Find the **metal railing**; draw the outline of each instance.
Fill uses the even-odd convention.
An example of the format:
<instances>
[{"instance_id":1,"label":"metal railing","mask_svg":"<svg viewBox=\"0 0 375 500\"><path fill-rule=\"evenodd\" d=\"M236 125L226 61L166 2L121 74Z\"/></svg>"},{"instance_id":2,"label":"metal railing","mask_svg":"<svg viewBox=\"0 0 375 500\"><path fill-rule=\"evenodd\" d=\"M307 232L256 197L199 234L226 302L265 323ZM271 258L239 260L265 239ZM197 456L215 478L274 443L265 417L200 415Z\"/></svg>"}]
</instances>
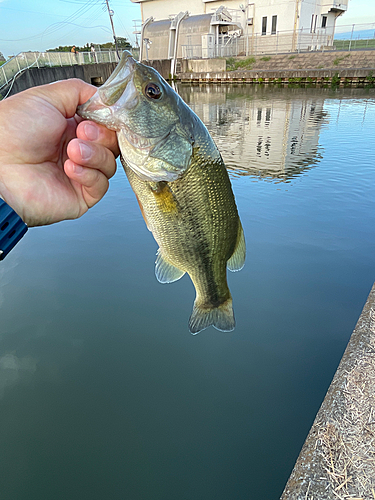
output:
<instances>
[{"instance_id":1,"label":"metal railing","mask_svg":"<svg viewBox=\"0 0 375 500\"><path fill-rule=\"evenodd\" d=\"M119 57L115 51L96 51L95 53L87 52L80 52L76 54L69 52L23 52L13 57L7 62L0 66L0 89L11 82L17 75L32 67L48 67L80 65L113 62L119 62Z\"/></svg>"},{"instance_id":2,"label":"metal railing","mask_svg":"<svg viewBox=\"0 0 375 500\"><path fill-rule=\"evenodd\" d=\"M311 51L342 50L350 50L371 48L375 49L375 23L338 26L334 31L333 27L318 28L313 32L308 28L270 33L264 34L255 32L233 38L223 35L219 36L218 42L203 46L196 43L181 45L182 57L187 59L241 56L286 53L295 53Z\"/></svg>"}]
</instances>

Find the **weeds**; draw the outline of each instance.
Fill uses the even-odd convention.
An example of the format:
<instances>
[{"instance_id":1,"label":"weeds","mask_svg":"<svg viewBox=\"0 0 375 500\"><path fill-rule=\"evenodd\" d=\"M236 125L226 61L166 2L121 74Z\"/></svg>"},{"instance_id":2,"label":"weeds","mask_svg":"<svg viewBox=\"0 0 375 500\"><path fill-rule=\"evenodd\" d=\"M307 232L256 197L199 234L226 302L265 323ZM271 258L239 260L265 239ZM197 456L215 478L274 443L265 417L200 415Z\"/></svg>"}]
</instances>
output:
<instances>
[{"instance_id":1,"label":"weeds","mask_svg":"<svg viewBox=\"0 0 375 500\"><path fill-rule=\"evenodd\" d=\"M226 59L226 67L227 71L234 71L238 69L252 69L252 65L257 61L254 57L249 57L245 59L236 59L233 57L229 57L231 58Z\"/></svg>"},{"instance_id":2,"label":"weeds","mask_svg":"<svg viewBox=\"0 0 375 500\"><path fill-rule=\"evenodd\" d=\"M337 87L340 83L340 79L341 81L339 74L336 72L332 78L331 83L331 87L333 88Z\"/></svg>"}]
</instances>

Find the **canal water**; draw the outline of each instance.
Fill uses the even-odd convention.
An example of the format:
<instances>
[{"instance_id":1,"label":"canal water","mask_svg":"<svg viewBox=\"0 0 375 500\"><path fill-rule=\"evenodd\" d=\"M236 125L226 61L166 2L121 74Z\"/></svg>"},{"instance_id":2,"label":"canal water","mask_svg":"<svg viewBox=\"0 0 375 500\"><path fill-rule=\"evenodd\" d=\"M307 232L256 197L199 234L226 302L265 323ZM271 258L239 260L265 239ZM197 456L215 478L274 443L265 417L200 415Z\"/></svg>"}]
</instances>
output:
<instances>
[{"instance_id":1,"label":"canal water","mask_svg":"<svg viewBox=\"0 0 375 500\"><path fill-rule=\"evenodd\" d=\"M187 327L195 292L188 277L167 286L157 282L154 275L156 245L141 216L138 206L121 167L113 179L107 197L81 219L31 230L0 266L0 495L2 500L106 500L227 500L278 499L328 387L375 278L375 92L370 90L233 86L180 86L179 91L208 127L228 166L247 243L247 260L244 270L228 275L237 321L236 331L227 334L210 328L193 337Z\"/></svg>"}]
</instances>

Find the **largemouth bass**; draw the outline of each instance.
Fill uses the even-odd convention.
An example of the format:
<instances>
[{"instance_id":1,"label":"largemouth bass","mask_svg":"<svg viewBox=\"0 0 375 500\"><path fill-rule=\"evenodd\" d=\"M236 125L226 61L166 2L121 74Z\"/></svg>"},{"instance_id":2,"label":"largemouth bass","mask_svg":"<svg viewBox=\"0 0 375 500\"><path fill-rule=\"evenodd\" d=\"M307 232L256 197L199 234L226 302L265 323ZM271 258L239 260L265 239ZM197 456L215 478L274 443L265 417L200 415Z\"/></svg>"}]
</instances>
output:
<instances>
[{"instance_id":1,"label":"largemouth bass","mask_svg":"<svg viewBox=\"0 0 375 500\"><path fill-rule=\"evenodd\" d=\"M221 156L204 124L159 74L156 70L135 61L127 51L112 75L90 100L78 108L78 112L82 117L90 119L117 131L122 163L131 186L137 198L146 224L159 245L155 270L157 279L162 283L175 282L187 272L195 286L196 296L189 324L190 331L195 334L211 325L222 331L232 331L235 326L231 295L227 283L226 269L237 271L243 267L246 253L244 236L228 174Z\"/></svg>"}]
</instances>

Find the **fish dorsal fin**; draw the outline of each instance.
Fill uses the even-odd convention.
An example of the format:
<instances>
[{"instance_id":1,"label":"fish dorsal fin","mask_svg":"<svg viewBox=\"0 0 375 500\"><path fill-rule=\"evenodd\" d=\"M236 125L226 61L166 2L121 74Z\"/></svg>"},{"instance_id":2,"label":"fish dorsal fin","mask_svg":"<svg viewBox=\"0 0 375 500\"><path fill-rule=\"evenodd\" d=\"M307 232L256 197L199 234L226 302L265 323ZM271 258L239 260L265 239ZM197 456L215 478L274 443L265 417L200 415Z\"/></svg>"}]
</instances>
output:
<instances>
[{"instance_id":1,"label":"fish dorsal fin","mask_svg":"<svg viewBox=\"0 0 375 500\"><path fill-rule=\"evenodd\" d=\"M246 247L243 229L240 222L237 240L235 250L230 258L227 262L227 266L230 271L234 272L239 271L244 267L246 255Z\"/></svg>"},{"instance_id":2,"label":"fish dorsal fin","mask_svg":"<svg viewBox=\"0 0 375 500\"><path fill-rule=\"evenodd\" d=\"M161 283L170 283L178 280L186 273L179 269L167 261L163 256L160 249L159 249L157 253L157 257L155 265L155 273L157 280Z\"/></svg>"}]
</instances>

